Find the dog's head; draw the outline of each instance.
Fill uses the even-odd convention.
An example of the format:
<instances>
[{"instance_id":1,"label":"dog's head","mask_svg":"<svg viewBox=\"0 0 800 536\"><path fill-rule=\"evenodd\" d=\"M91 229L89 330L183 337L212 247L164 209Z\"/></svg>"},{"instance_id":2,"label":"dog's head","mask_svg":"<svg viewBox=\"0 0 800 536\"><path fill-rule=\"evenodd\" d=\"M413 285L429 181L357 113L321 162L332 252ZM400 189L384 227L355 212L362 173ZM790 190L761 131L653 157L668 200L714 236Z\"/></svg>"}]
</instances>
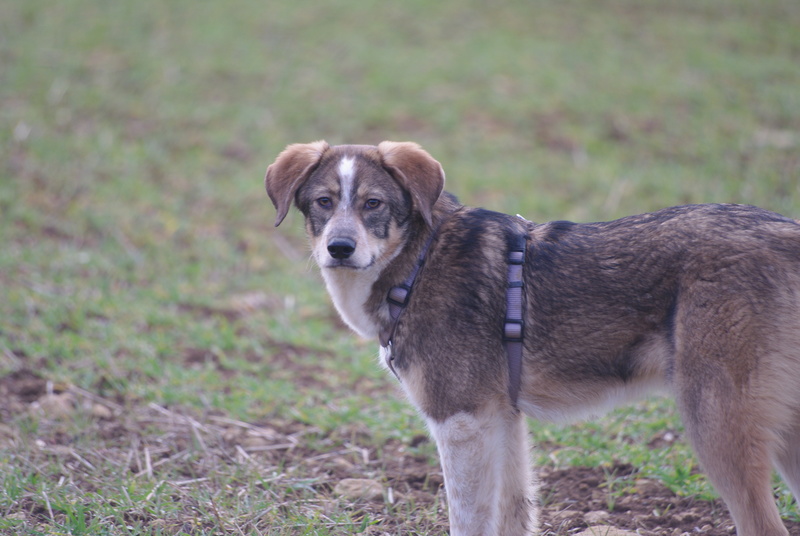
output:
<instances>
[{"instance_id":1,"label":"dog's head","mask_svg":"<svg viewBox=\"0 0 800 536\"><path fill-rule=\"evenodd\" d=\"M289 145L267 169L265 183L267 191L277 211L276 227L282 222L293 202L305 216L307 231L312 243L312 253L320 267L365 269L388 262L401 248L408 230L415 221L432 227L432 210L443 189L445 177L441 165L416 143L384 141L377 146L346 145L331 147L323 140L308 144Z\"/></svg>"}]
</instances>

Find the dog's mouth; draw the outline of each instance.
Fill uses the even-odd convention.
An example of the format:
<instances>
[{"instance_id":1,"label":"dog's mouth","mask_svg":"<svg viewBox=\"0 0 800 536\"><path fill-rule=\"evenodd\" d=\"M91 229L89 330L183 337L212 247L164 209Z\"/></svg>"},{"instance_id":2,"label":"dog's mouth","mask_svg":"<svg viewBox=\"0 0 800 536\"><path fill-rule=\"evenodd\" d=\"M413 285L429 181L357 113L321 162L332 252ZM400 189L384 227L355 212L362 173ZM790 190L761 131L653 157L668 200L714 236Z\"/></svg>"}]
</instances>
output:
<instances>
[{"instance_id":1,"label":"dog's mouth","mask_svg":"<svg viewBox=\"0 0 800 536\"><path fill-rule=\"evenodd\" d=\"M324 266L323 267L327 269L339 269L362 270L370 269L375 263L375 258L371 258L368 263L364 264L359 263L351 259L342 259L328 258Z\"/></svg>"}]
</instances>

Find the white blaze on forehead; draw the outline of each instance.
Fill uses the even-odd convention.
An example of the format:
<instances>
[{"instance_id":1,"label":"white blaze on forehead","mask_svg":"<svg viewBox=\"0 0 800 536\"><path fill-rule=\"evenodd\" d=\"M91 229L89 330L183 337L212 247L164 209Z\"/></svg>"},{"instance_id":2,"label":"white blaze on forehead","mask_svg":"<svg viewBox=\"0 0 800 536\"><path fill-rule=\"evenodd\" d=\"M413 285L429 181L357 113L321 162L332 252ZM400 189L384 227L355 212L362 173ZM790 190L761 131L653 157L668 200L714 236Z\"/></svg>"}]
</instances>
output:
<instances>
[{"instance_id":1,"label":"white blaze on forehead","mask_svg":"<svg viewBox=\"0 0 800 536\"><path fill-rule=\"evenodd\" d=\"M355 180L355 159L352 157L345 157L339 162L338 171L341 181L341 201L340 205L346 210L350 204L354 193L353 191Z\"/></svg>"}]
</instances>

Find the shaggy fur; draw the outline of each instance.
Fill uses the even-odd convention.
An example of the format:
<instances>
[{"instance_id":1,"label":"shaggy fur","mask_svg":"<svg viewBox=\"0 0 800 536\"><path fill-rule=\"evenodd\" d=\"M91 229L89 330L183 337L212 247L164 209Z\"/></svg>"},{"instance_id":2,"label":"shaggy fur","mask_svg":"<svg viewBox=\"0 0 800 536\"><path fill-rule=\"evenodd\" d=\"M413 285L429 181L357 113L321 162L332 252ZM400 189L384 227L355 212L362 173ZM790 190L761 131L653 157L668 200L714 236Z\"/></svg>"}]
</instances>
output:
<instances>
[{"instance_id":1,"label":"shaggy fur","mask_svg":"<svg viewBox=\"0 0 800 536\"><path fill-rule=\"evenodd\" d=\"M313 254L341 318L362 336L373 338L390 323L386 294L409 275L426 240L435 234L393 338L394 368L408 396L426 418L439 451L445 478L452 535L525 535L536 531L536 502L523 412L540 420L557 421L592 415L655 389L673 394L701 464L729 507L740 536L787 536L771 492L771 470L776 467L797 497L800 490L800 223L777 214L751 206L713 204L675 207L609 222L581 224L559 221L537 225L504 214L463 206L443 191L444 174L438 162L416 144L384 142L377 146L330 146L323 141L289 146L267 170L266 187L281 222L293 203L303 212ZM510 237L522 231L529 237L524 273L525 319L521 391L516 405L509 397L507 360L502 341L506 282L506 257Z\"/></svg>"}]
</instances>

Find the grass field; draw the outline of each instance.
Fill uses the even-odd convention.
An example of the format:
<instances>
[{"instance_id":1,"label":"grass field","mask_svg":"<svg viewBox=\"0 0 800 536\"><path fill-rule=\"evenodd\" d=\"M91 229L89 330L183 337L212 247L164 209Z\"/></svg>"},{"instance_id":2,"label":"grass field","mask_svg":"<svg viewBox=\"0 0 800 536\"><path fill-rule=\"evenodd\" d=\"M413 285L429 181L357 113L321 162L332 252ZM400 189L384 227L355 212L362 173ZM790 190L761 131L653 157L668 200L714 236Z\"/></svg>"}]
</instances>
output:
<instances>
[{"instance_id":1,"label":"grass field","mask_svg":"<svg viewBox=\"0 0 800 536\"><path fill-rule=\"evenodd\" d=\"M62 1L24 0L0 4L0 534L441 534L447 525L436 452L415 412L375 364L377 345L356 339L339 323L310 260L297 213L276 230L272 208L263 190L263 171L286 144L323 138L332 143L376 143L385 139L418 141L444 164L450 190L465 202L534 219L604 220L676 204L703 202L747 202L800 218L800 4L795 0L560 1L320 2ZM651 481L687 500L721 509L685 442L671 402L650 400L592 423L569 426L530 424L537 447L532 457L551 474L581 466L599 471L605 509L620 513L619 503ZM336 486L345 478L369 479L381 485L371 500L347 499ZM557 485L543 494L550 534L569 534L580 522L558 523ZM800 514L782 484L775 491L786 520L800 527ZM674 534L649 525L643 534Z\"/></svg>"}]
</instances>

